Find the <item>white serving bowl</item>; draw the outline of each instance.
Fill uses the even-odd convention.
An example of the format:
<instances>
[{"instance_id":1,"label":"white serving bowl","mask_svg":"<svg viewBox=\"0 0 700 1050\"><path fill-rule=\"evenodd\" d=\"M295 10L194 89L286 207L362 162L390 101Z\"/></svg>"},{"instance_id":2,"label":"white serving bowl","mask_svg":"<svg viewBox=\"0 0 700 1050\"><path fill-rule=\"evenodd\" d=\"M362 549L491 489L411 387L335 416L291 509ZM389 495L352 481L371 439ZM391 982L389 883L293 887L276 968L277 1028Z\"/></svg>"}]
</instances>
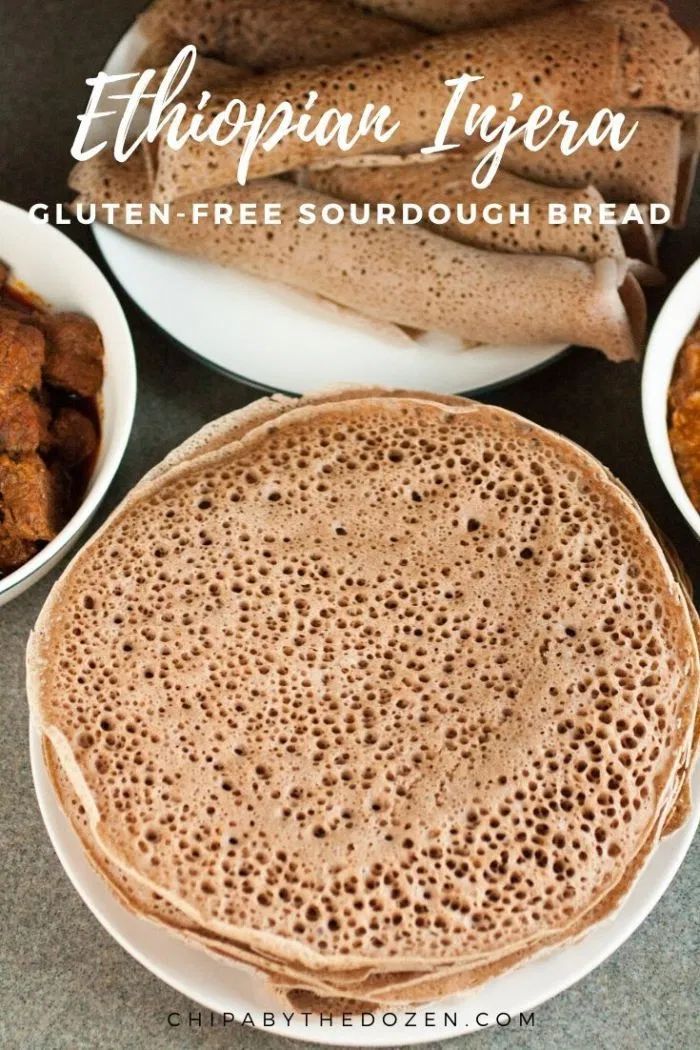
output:
<instances>
[{"instance_id":1,"label":"white serving bowl","mask_svg":"<svg viewBox=\"0 0 700 1050\"><path fill-rule=\"evenodd\" d=\"M682 345L700 316L700 258L685 273L668 297L652 330L645 356L642 383L642 403L644 423L648 442L657 468L668 491L679 510L696 535L700 539L700 514L693 505L684 487L676 467L668 433L668 392L675 362Z\"/></svg>"},{"instance_id":2,"label":"white serving bowl","mask_svg":"<svg viewBox=\"0 0 700 1050\"><path fill-rule=\"evenodd\" d=\"M0 259L11 268L11 281L22 282L52 309L73 310L84 313L96 322L102 334L105 351L105 376L102 393L101 442L98 456L88 488L80 507L59 534L23 566L0 579L0 606L15 598L48 572L76 542L100 504L112 480L124 453L132 425L136 396L136 369L132 339L123 311L108 282L86 254L57 229L32 220L24 210L0 201Z\"/></svg>"}]
</instances>

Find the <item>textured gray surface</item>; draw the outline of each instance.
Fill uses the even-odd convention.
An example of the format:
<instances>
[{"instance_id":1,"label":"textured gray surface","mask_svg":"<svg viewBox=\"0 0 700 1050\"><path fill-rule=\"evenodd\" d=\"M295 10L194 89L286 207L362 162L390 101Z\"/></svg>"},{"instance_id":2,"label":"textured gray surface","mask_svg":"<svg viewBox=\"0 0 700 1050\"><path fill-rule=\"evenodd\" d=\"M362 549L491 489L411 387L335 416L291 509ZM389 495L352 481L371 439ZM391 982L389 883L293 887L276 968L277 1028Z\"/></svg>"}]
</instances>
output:
<instances>
[{"instance_id":1,"label":"textured gray surface","mask_svg":"<svg viewBox=\"0 0 700 1050\"><path fill-rule=\"evenodd\" d=\"M0 937L0 1047L40 1050L97 1048L234 1047L244 1050L270 1050L281 1045L272 1035L240 1028L168 1028L167 1014L199 1009L149 974L111 940L81 902L62 871L45 834L34 799L29 768L22 658L27 635L50 584L47 580L0 612L0 700L4 722L0 739L0 871L2 930ZM700 844L697 840L670 890L640 930L611 959L581 983L537 1010L534 1029L485 1032L449 1044L454 1048L476 1046L480 1050L507 1045L546 1050L660 1050L700 1046L700 1026L694 1000L700 952ZM76 114L85 100L84 77L93 74L140 5L140 0L97 4L82 0L31 0L13 8L0 0L0 196L20 205L63 200ZM489 398L579 440L619 475L668 532L700 587L700 549L675 511L655 473L644 440L639 407L639 368L611 365L592 353L576 350L563 361ZM139 361L140 381L137 419L129 449L104 510L113 505L156 460L204 422L257 396L249 388L214 375L176 349L127 302ZM674 280L700 252L700 202L698 197L689 229L669 238L664 248L664 267ZM697 0L687 0L681 6L700 28ZM76 238L94 255L89 233L79 231Z\"/></svg>"}]
</instances>

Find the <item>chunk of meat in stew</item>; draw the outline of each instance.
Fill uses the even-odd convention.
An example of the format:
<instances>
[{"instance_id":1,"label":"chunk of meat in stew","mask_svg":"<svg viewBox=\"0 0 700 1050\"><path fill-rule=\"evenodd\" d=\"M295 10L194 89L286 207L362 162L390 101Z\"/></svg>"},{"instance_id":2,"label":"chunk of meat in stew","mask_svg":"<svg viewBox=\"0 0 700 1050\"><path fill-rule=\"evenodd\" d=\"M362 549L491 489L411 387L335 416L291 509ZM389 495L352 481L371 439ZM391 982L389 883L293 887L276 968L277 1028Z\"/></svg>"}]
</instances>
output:
<instances>
[{"instance_id":1,"label":"chunk of meat in stew","mask_svg":"<svg viewBox=\"0 0 700 1050\"><path fill-rule=\"evenodd\" d=\"M0 574L5 574L14 571L36 554L38 550L38 543L22 539L13 534L4 524L0 523Z\"/></svg>"},{"instance_id":2,"label":"chunk of meat in stew","mask_svg":"<svg viewBox=\"0 0 700 1050\"><path fill-rule=\"evenodd\" d=\"M104 350L100 332L95 322L86 316L74 313L45 314L41 320L47 344L44 368L44 380L48 383L83 397L94 397L102 387Z\"/></svg>"},{"instance_id":3,"label":"chunk of meat in stew","mask_svg":"<svg viewBox=\"0 0 700 1050\"><path fill-rule=\"evenodd\" d=\"M19 454L35 452L41 447L46 447L49 441L50 412L48 407L38 401L32 394L19 390L4 395L0 392L0 452Z\"/></svg>"},{"instance_id":4,"label":"chunk of meat in stew","mask_svg":"<svg viewBox=\"0 0 700 1050\"><path fill-rule=\"evenodd\" d=\"M51 435L59 460L68 467L76 467L95 454L98 446L98 435L94 424L83 412L71 407L64 407L59 410L52 424Z\"/></svg>"},{"instance_id":5,"label":"chunk of meat in stew","mask_svg":"<svg viewBox=\"0 0 700 1050\"><path fill-rule=\"evenodd\" d=\"M0 260L0 577L22 565L56 535L82 500L99 444L99 410L96 400L103 380L103 345L98 327L88 318L72 312L53 314L19 288L7 285L8 269Z\"/></svg>"},{"instance_id":6,"label":"chunk of meat in stew","mask_svg":"<svg viewBox=\"0 0 700 1050\"><path fill-rule=\"evenodd\" d=\"M18 539L32 541L47 541L53 538L65 523L65 493L56 475L36 452L16 458L4 454L0 456L0 522L11 535Z\"/></svg>"},{"instance_id":7,"label":"chunk of meat in stew","mask_svg":"<svg viewBox=\"0 0 700 1050\"><path fill-rule=\"evenodd\" d=\"M42 380L42 368L45 356L45 339L39 328L22 322L20 315L13 315L9 313L0 319L0 394L17 390L31 391L40 388Z\"/></svg>"}]
</instances>

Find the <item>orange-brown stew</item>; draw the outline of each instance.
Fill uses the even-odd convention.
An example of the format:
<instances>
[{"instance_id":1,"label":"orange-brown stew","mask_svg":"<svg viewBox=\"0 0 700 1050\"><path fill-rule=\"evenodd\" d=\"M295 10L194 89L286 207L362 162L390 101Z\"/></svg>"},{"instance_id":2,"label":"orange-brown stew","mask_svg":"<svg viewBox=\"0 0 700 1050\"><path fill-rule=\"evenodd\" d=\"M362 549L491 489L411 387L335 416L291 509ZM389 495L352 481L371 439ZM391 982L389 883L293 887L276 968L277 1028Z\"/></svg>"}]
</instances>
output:
<instances>
[{"instance_id":1,"label":"orange-brown stew","mask_svg":"<svg viewBox=\"0 0 700 1050\"><path fill-rule=\"evenodd\" d=\"M698 324L685 341L676 362L669 392L669 437L678 470L687 492L695 507L700 511L700 324Z\"/></svg>"},{"instance_id":2,"label":"orange-brown stew","mask_svg":"<svg viewBox=\"0 0 700 1050\"><path fill-rule=\"evenodd\" d=\"M96 323L81 314L52 312L28 293L8 283L9 270L0 263L0 577L23 565L59 532L82 501L96 461L100 439L99 399L103 380L103 343Z\"/></svg>"}]
</instances>

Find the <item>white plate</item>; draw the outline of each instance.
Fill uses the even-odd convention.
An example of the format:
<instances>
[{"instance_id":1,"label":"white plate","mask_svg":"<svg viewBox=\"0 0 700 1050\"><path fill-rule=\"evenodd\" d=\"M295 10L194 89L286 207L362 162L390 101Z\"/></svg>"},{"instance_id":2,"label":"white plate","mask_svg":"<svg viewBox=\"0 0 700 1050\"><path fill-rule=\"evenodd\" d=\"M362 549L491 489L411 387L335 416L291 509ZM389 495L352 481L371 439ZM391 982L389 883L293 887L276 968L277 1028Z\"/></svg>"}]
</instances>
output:
<instances>
[{"instance_id":1,"label":"white plate","mask_svg":"<svg viewBox=\"0 0 700 1050\"><path fill-rule=\"evenodd\" d=\"M620 946L642 922L666 890L686 854L700 819L700 768L696 768L692 782L693 811L683 827L659 844L619 910L575 944L551 953L464 995L454 996L416 1011L414 1022L409 1024L409 1014L385 1012L390 1024L384 1025L379 1014L373 1026L361 1027L358 1017L352 1027L322 1025L315 1016L307 1024L299 1013L288 1028L282 1021L280 1011L260 979L250 970L213 957L142 918L134 917L119 903L87 861L79 841L60 808L44 766L39 731L30 724L30 747L33 778L40 809L53 845L64 868L84 902L118 943L144 966L176 990L219 1014L232 1013L239 1021L249 1012L256 1023L261 1023L263 1011L277 1011L279 1025L265 1030L300 1040L336 1046L387 1047L418 1045L472 1032L506 1014L516 1019L584 977ZM457 1015L457 1026L443 1017L445 1013ZM434 1023L425 1021L425 1012L434 1010Z\"/></svg>"},{"instance_id":2,"label":"white plate","mask_svg":"<svg viewBox=\"0 0 700 1050\"><path fill-rule=\"evenodd\" d=\"M280 285L144 245L105 226L94 226L95 237L107 264L128 294L149 317L182 346L217 369L259 387L301 393L342 382L394 385L445 393L481 391L535 370L561 355L565 348L562 344L521 347L480 347L463 352L444 336L432 335L418 343L386 335L366 322ZM144 42L139 32L131 28L111 55L104 69L113 74L133 70Z\"/></svg>"},{"instance_id":3,"label":"white plate","mask_svg":"<svg viewBox=\"0 0 700 1050\"><path fill-rule=\"evenodd\" d=\"M83 312L95 320L102 334L105 353L105 376L102 391L102 426L101 445L85 498L74 515L57 536L23 566L0 579L0 606L18 596L50 570L75 543L97 509L109 486L123 456L131 429L136 399L136 371L132 340L122 309L109 283L89 257L75 244L55 228L32 221L26 211L4 202L0 202L0 251L11 272L11 280L22 282L52 308Z\"/></svg>"},{"instance_id":4,"label":"white plate","mask_svg":"<svg viewBox=\"0 0 700 1050\"><path fill-rule=\"evenodd\" d=\"M668 435L668 391L677 355L684 341L700 318L700 258L688 270L669 295L652 330L645 356L642 383L642 407L647 438L656 466L672 499L696 535L700 538L700 512L693 506L678 473Z\"/></svg>"}]
</instances>

